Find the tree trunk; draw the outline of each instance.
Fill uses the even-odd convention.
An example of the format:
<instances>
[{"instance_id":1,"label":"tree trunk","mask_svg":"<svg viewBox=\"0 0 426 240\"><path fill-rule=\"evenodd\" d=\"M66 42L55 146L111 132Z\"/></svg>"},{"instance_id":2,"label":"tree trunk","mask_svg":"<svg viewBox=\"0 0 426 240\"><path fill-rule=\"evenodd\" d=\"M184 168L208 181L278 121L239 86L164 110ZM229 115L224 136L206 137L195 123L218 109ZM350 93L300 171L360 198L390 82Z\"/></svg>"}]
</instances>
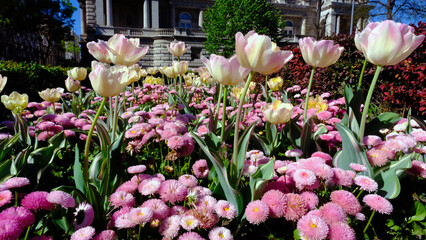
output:
<instances>
[{"instance_id":1,"label":"tree trunk","mask_svg":"<svg viewBox=\"0 0 426 240\"><path fill-rule=\"evenodd\" d=\"M393 0L387 0L387 4L386 8L387 12L387 20L391 20L393 19L393 15L392 14L393 8L395 4L395 1Z\"/></svg>"}]
</instances>

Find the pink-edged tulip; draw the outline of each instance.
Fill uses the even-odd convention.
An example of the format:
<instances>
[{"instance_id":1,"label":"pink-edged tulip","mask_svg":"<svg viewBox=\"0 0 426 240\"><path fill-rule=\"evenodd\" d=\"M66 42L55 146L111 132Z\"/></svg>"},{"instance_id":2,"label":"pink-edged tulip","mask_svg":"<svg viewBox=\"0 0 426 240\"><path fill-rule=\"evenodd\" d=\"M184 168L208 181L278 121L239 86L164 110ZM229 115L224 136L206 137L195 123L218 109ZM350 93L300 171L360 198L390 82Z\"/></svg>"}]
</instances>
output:
<instances>
[{"instance_id":1,"label":"pink-edged tulip","mask_svg":"<svg viewBox=\"0 0 426 240\"><path fill-rule=\"evenodd\" d=\"M339 59L342 52L343 52L344 48L339 46L338 44L334 44L332 40L323 40L317 41L311 37L307 37L299 40L299 44L302 55L303 58L308 65L315 67L327 67L335 63Z\"/></svg>"},{"instance_id":2,"label":"pink-edged tulip","mask_svg":"<svg viewBox=\"0 0 426 240\"><path fill-rule=\"evenodd\" d=\"M400 23L396 23L390 20L387 20L382 22L370 22L362 32L357 32L354 39L356 46L364 55L369 62L379 66L390 65L394 65L404 60L422 43L425 37L424 35L415 36L413 27Z\"/></svg>"},{"instance_id":3,"label":"pink-edged tulip","mask_svg":"<svg viewBox=\"0 0 426 240\"><path fill-rule=\"evenodd\" d=\"M6 77L2 77L1 73L0 76L0 92L3 90L7 82L7 77L5 76Z\"/></svg>"},{"instance_id":4,"label":"pink-edged tulip","mask_svg":"<svg viewBox=\"0 0 426 240\"><path fill-rule=\"evenodd\" d=\"M21 113L28 105L28 95L26 94L19 94L18 92L14 91L8 96L6 95L2 95L1 97L1 101L7 109L8 109L14 112L15 113Z\"/></svg>"},{"instance_id":5,"label":"pink-edged tulip","mask_svg":"<svg viewBox=\"0 0 426 240\"><path fill-rule=\"evenodd\" d=\"M73 79L79 81L85 80L85 79L87 75L87 69L83 67L75 67L67 71L67 75Z\"/></svg>"},{"instance_id":6,"label":"pink-edged tulip","mask_svg":"<svg viewBox=\"0 0 426 240\"><path fill-rule=\"evenodd\" d=\"M80 81L74 80L73 78L69 77L65 80L65 85L67 90L70 92L74 92L80 89L81 85Z\"/></svg>"},{"instance_id":7,"label":"pink-edged tulip","mask_svg":"<svg viewBox=\"0 0 426 240\"><path fill-rule=\"evenodd\" d=\"M289 121L293 113L294 107L289 103L284 103L279 100L275 100L272 104L270 103L265 104L261 109L263 114L267 121L273 124L278 124L285 123Z\"/></svg>"},{"instance_id":8,"label":"pink-edged tulip","mask_svg":"<svg viewBox=\"0 0 426 240\"><path fill-rule=\"evenodd\" d=\"M124 35L120 34L116 34L107 41L109 53L112 63L127 66L131 66L137 63L142 57L146 55L146 54L150 47L139 47L139 38L133 38L127 39Z\"/></svg>"},{"instance_id":9,"label":"pink-edged tulip","mask_svg":"<svg viewBox=\"0 0 426 240\"><path fill-rule=\"evenodd\" d=\"M237 84L247 77L250 72L250 69L242 67L238 61L236 54L229 59L222 56L211 54L209 60L203 56L201 59L204 64L213 78L220 83L224 85L235 85Z\"/></svg>"},{"instance_id":10,"label":"pink-edged tulip","mask_svg":"<svg viewBox=\"0 0 426 240\"><path fill-rule=\"evenodd\" d=\"M104 97L110 97L118 95L124 88L127 85L127 74L125 70L125 66L117 65L111 67L107 64L99 63L93 60L92 65L92 72L88 75L91 82L92 87L97 94ZM126 79L123 82L122 79Z\"/></svg>"},{"instance_id":11,"label":"pink-edged tulip","mask_svg":"<svg viewBox=\"0 0 426 240\"><path fill-rule=\"evenodd\" d=\"M260 35L254 32L255 31L251 31L244 36L240 31L235 35L236 45L236 53L239 62L243 67L248 68L255 72L258 72L264 74L270 74L275 72L282 68L293 56L292 51L281 51L277 45L271 41L269 37L265 35Z\"/></svg>"},{"instance_id":12,"label":"pink-edged tulip","mask_svg":"<svg viewBox=\"0 0 426 240\"><path fill-rule=\"evenodd\" d=\"M190 50L191 47L186 47L184 42L180 41L170 42L170 46L167 46L170 53L177 57L179 57L183 55L186 51Z\"/></svg>"},{"instance_id":13,"label":"pink-edged tulip","mask_svg":"<svg viewBox=\"0 0 426 240\"><path fill-rule=\"evenodd\" d=\"M188 68L188 64L189 65L187 61L174 61L172 65L173 68L175 73L178 75L182 75L185 74Z\"/></svg>"},{"instance_id":14,"label":"pink-edged tulip","mask_svg":"<svg viewBox=\"0 0 426 240\"><path fill-rule=\"evenodd\" d=\"M58 102L60 99L64 90L63 88L49 88L39 92L38 92L41 98L45 101L52 102L50 103Z\"/></svg>"},{"instance_id":15,"label":"pink-edged tulip","mask_svg":"<svg viewBox=\"0 0 426 240\"><path fill-rule=\"evenodd\" d=\"M94 41L87 43L87 47L89 52L94 58L103 63L111 63L111 59L109 55L107 43L106 42L102 40L98 40L98 42L94 42Z\"/></svg>"}]
</instances>

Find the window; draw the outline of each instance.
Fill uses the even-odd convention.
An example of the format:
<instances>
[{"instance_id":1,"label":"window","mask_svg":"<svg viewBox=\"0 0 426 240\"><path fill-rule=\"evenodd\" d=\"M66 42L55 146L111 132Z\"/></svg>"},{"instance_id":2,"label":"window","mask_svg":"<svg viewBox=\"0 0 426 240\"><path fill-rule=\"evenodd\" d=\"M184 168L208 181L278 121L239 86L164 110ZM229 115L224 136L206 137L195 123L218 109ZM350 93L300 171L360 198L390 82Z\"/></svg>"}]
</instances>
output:
<instances>
[{"instance_id":1,"label":"window","mask_svg":"<svg viewBox=\"0 0 426 240\"><path fill-rule=\"evenodd\" d=\"M180 13L179 22L179 27L182 28L192 28L192 26L191 15L188 13L182 13L181 15Z\"/></svg>"},{"instance_id":2,"label":"window","mask_svg":"<svg viewBox=\"0 0 426 240\"><path fill-rule=\"evenodd\" d=\"M293 36L294 29L293 29L294 27L293 22L289 20L286 20L286 26L284 28L283 32L285 36Z\"/></svg>"}]
</instances>

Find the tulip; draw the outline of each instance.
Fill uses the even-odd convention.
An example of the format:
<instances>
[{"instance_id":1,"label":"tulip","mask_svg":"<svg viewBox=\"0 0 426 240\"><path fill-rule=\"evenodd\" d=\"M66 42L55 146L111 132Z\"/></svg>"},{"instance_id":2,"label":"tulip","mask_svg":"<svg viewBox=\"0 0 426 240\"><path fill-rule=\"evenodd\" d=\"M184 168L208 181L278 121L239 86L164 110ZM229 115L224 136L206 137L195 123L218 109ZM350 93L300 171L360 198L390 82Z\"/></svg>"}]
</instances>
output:
<instances>
[{"instance_id":1,"label":"tulip","mask_svg":"<svg viewBox=\"0 0 426 240\"><path fill-rule=\"evenodd\" d=\"M51 88L53 89L48 88L40 92L38 92L41 98L45 101L47 101L53 103L58 102L60 99L64 89L62 88Z\"/></svg>"},{"instance_id":2,"label":"tulip","mask_svg":"<svg viewBox=\"0 0 426 240\"><path fill-rule=\"evenodd\" d=\"M186 51L190 50L191 47L190 46L186 48L185 47L185 43L180 41L170 42L170 46L167 46L170 53L177 57L179 57L183 55Z\"/></svg>"},{"instance_id":3,"label":"tulip","mask_svg":"<svg viewBox=\"0 0 426 240\"><path fill-rule=\"evenodd\" d=\"M130 38L130 39L126 38L123 34L116 34L107 41L108 48L108 52L111 59L112 63L121 65L130 66L134 65L144 56L145 56L149 48L150 47L139 47L139 39Z\"/></svg>"},{"instance_id":4,"label":"tulip","mask_svg":"<svg viewBox=\"0 0 426 240\"><path fill-rule=\"evenodd\" d=\"M87 75L87 69L82 67L75 67L70 70L67 71L68 77L70 77L75 80L80 81L85 80L85 79Z\"/></svg>"},{"instance_id":5,"label":"tulip","mask_svg":"<svg viewBox=\"0 0 426 240\"><path fill-rule=\"evenodd\" d=\"M162 71L164 74L165 75L169 78L173 78L177 77L177 73L175 72L173 67L171 66L172 67L168 67L162 68Z\"/></svg>"},{"instance_id":6,"label":"tulip","mask_svg":"<svg viewBox=\"0 0 426 240\"><path fill-rule=\"evenodd\" d=\"M400 23L396 23L390 20L388 20L381 22L370 22L362 32L357 32L355 36L355 43L358 50L362 52L365 57L369 62L379 66L390 65L394 65L404 60L422 43L425 37L424 35L415 36L414 32L414 28L405 24Z\"/></svg>"},{"instance_id":7,"label":"tulip","mask_svg":"<svg viewBox=\"0 0 426 240\"><path fill-rule=\"evenodd\" d=\"M209 60L203 56L201 59L204 64L207 68L210 74L215 80L224 85L236 85L247 77L250 72L250 69L242 67L238 61L236 54L229 59L222 56L211 54Z\"/></svg>"},{"instance_id":8,"label":"tulip","mask_svg":"<svg viewBox=\"0 0 426 240\"><path fill-rule=\"evenodd\" d=\"M283 79L280 77L276 77L271 79L267 82L269 88L273 91L279 91L282 86L283 86Z\"/></svg>"},{"instance_id":9,"label":"tulip","mask_svg":"<svg viewBox=\"0 0 426 240\"><path fill-rule=\"evenodd\" d=\"M150 67L147 69L148 74L153 75L155 75L157 73L157 69Z\"/></svg>"},{"instance_id":10,"label":"tulip","mask_svg":"<svg viewBox=\"0 0 426 240\"><path fill-rule=\"evenodd\" d=\"M146 77L148 73L146 69L141 69L139 72L139 76L142 77Z\"/></svg>"},{"instance_id":11,"label":"tulip","mask_svg":"<svg viewBox=\"0 0 426 240\"><path fill-rule=\"evenodd\" d=\"M109 65L92 61L92 71L89 75L90 80L93 88L95 92L101 96L108 97L116 96L123 90L126 85L127 81L122 81L122 78L125 78L127 80L126 72L123 66L117 65L110 67Z\"/></svg>"},{"instance_id":12,"label":"tulip","mask_svg":"<svg viewBox=\"0 0 426 240\"><path fill-rule=\"evenodd\" d=\"M74 92L80 89L81 86L80 81L74 80L73 78L69 77L65 80L65 85L67 90L70 92Z\"/></svg>"},{"instance_id":13,"label":"tulip","mask_svg":"<svg viewBox=\"0 0 426 240\"><path fill-rule=\"evenodd\" d=\"M290 120L293 113L293 106L289 103L284 103L279 100L275 100L272 104L268 103L264 105L261 109L262 112L267 121L273 124L279 124L288 122Z\"/></svg>"},{"instance_id":14,"label":"tulip","mask_svg":"<svg viewBox=\"0 0 426 240\"><path fill-rule=\"evenodd\" d=\"M303 58L308 65L315 67L327 67L335 63L339 59L342 52L343 52L344 48L339 46L338 44L334 44L332 40L324 40L316 41L311 37L307 37L299 40L299 44L302 55Z\"/></svg>"},{"instance_id":15,"label":"tulip","mask_svg":"<svg viewBox=\"0 0 426 240\"><path fill-rule=\"evenodd\" d=\"M4 88L7 82L7 77L2 77L1 73L0 76L0 91L1 93Z\"/></svg>"},{"instance_id":16,"label":"tulip","mask_svg":"<svg viewBox=\"0 0 426 240\"><path fill-rule=\"evenodd\" d=\"M185 74L188 68L188 62L186 61L174 61L172 65L175 73L178 75L182 75Z\"/></svg>"},{"instance_id":17,"label":"tulip","mask_svg":"<svg viewBox=\"0 0 426 240\"><path fill-rule=\"evenodd\" d=\"M282 51L278 48L276 44L272 42L270 38L265 35L260 35L254 32L255 31L251 31L244 36L241 32L237 33L235 37L236 41L236 52L238 60L243 67L248 68L255 72L258 72L264 74L270 74L275 72L282 68L284 64L291 60L293 56L292 51Z\"/></svg>"},{"instance_id":18,"label":"tulip","mask_svg":"<svg viewBox=\"0 0 426 240\"><path fill-rule=\"evenodd\" d=\"M130 85L130 84L139 80L140 78L139 73L135 70L131 68L129 68L123 67L123 70L128 74L123 75L123 77L121 81L125 81L126 83L126 85Z\"/></svg>"},{"instance_id":19,"label":"tulip","mask_svg":"<svg viewBox=\"0 0 426 240\"><path fill-rule=\"evenodd\" d=\"M5 95L2 95L1 97L1 101L5 106L8 109L14 112L15 113L21 113L28 105L28 95L26 94L20 94L15 91L13 91L9 96Z\"/></svg>"},{"instance_id":20,"label":"tulip","mask_svg":"<svg viewBox=\"0 0 426 240\"><path fill-rule=\"evenodd\" d=\"M103 63L111 63L111 59L109 55L108 48L108 46L106 42L102 40L98 40L98 42L97 43L93 41L86 44L89 52L94 58Z\"/></svg>"}]
</instances>

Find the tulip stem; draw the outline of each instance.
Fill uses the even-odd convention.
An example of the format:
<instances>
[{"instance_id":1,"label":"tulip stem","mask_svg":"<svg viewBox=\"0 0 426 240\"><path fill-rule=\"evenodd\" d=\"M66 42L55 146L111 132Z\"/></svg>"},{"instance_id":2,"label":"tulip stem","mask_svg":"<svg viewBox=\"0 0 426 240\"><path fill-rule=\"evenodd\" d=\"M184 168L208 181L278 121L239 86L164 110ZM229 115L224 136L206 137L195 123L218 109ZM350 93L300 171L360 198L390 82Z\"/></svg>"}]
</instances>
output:
<instances>
[{"instance_id":1,"label":"tulip stem","mask_svg":"<svg viewBox=\"0 0 426 240\"><path fill-rule=\"evenodd\" d=\"M220 104L222 97L223 86L222 84L218 84L220 85L219 92L219 96L218 96L216 109L214 113L217 114L215 113L219 113ZM216 88L217 90L217 85Z\"/></svg>"},{"instance_id":2,"label":"tulip stem","mask_svg":"<svg viewBox=\"0 0 426 240\"><path fill-rule=\"evenodd\" d=\"M118 107L119 103L118 99L119 97L118 94L115 98L115 102L114 111L113 119L112 134L112 142L114 142L118 119Z\"/></svg>"},{"instance_id":3,"label":"tulip stem","mask_svg":"<svg viewBox=\"0 0 426 240\"><path fill-rule=\"evenodd\" d=\"M382 68L382 66L377 66L375 74L373 80L369 89L368 93L363 109L363 111L361 119L360 127L358 137L359 135L359 141L361 142L363 138L366 122L367 117L370 103L371 99L374 89Z\"/></svg>"},{"instance_id":4,"label":"tulip stem","mask_svg":"<svg viewBox=\"0 0 426 240\"><path fill-rule=\"evenodd\" d=\"M222 121L221 136L220 134L221 138L221 141L224 142L224 132L225 128L226 112L226 107L227 93L227 89L229 89L225 86L223 90L224 90L223 97L223 103L222 110L223 108L222 117Z\"/></svg>"},{"instance_id":5,"label":"tulip stem","mask_svg":"<svg viewBox=\"0 0 426 240\"><path fill-rule=\"evenodd\" d=\"M364 59L363 65L360 76L357 89L358 90L362 89L361 88L362 81L363 77L367 62L367 59Z\"/></svg>"},{"instance_id":6,"label":"tulip stem","mask_svg":"<svg viewBox=\"0 0 426 240\"><path fill-rule=\"evenodd\" d=\"M182 75L179 75L179 96L182 97L183 91L183 90L182 87L183 89L182 82Z\"/></svg>"},{"instance_id":7,"label":"tulip stem","mask_svg":"<svg viewBox=\"0 0 426 240\"><path fill-rule=\"evenodd\" d=\"M267 85L268 79L268 75L265 75L265 83L264 88L265 86L265 91L266 97L268 94L267 93L268 83Z\"/></svg>"},{"instance_id":8,"label":"tulip stem","mask_svg":"<svg viewBox=\"0 0 426 240\"><path fill-rule=\"evenodd\" d=\"M233 152L233 157L232 155L233 160L231 164L231 180L234 181L237 179L238 173L238 167L237 169L238 163L238 152L239 148L238 144L239 140L239 128L242 110L242 106L243 106L247 91L249 87L252 77L254 73L250 71L250 73L247 80L241 95L240 97L240 101L238 106L236 120L234 133ZM238 179L235 186L238 186L239 182L239 180Z\"/></svg>"},{"instance_id":9,"label":"tulip stem","mask_svg":"<svg viewBox=\"0 0 426 240\"><path fill-rule=\"evenodd\" d=\"M87 137L85 146L84 165L84 175L86 184L88 184L88 161L90 144L94 129L97 121L99 117L101 112L104 107L106 101L106 97L103 97L103 99L95 117L93 120L92 124Z\"/></svg>"},{"instance_id":10,"label":"tulip stem","mask_svg":"<svg viewBox=\"0 0 426 240\"><path fill-rule=\"evenodd\" d=\"M313 67L311 72L311 76L310 77L307 91L305 99L304 116L304 123L306 123L307 119L307 114L309 98L310 93L313 80L313 78L315 71L315 69L317 68Z\"/></svg>"}]
</instances>

